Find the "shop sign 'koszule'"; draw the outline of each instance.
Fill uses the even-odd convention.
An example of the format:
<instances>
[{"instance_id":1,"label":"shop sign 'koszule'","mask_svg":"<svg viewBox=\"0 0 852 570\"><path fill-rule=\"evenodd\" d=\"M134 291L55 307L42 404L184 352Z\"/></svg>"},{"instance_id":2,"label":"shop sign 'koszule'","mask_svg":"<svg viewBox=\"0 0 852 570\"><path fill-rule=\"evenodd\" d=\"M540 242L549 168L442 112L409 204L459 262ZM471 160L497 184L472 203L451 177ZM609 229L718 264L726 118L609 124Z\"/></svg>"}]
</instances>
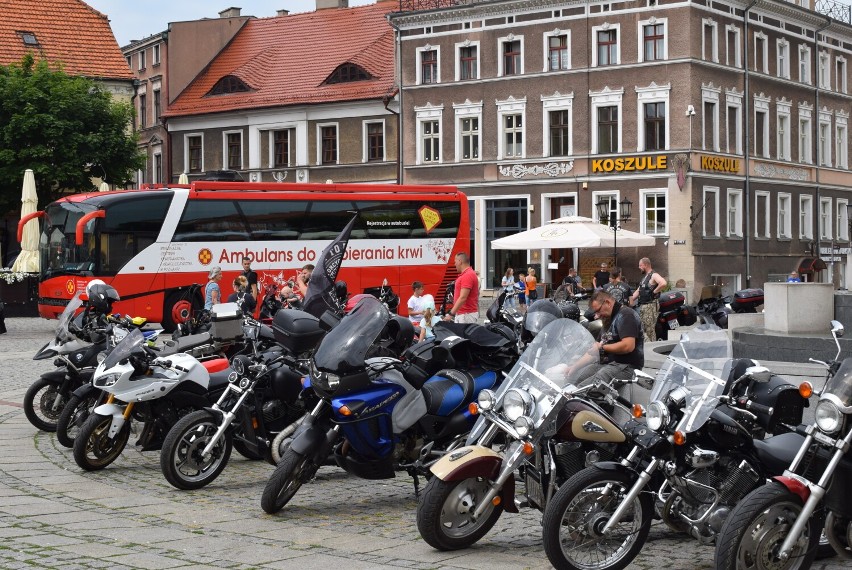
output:
<instances>
[{"instance_id":1,"label":"shop sign 'koszule'","mask_svg":"<svg viewBox=\"0 0 852 570\"><path fill-rule=\"evenodd\" d=\"M667 170L667 155L653 155L651 156L629 156L625 157L593 159L591 162L591 173L597 173L628 172Z\"/></svg>"}]
</instances>

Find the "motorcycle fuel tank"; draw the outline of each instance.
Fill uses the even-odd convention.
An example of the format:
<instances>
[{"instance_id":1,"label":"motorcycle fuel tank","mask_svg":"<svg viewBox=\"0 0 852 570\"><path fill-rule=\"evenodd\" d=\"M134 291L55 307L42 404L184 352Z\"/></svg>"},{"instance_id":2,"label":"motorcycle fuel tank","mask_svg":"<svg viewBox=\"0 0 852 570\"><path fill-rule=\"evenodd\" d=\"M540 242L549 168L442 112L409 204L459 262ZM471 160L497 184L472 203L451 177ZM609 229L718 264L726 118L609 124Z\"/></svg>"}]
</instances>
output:
<instances>
[{"instance_id":1,"label":"motorcycle fuel tank","mask_svg":"<svg viewBox=\"0 0 852 570\"><path fill-rule=\"evenodd\" d=\"M605 443L623 443L626 438L624 433L616 423L602 410L592 403L578 399L574 399L567 402L564 408L560 412L557 420L559 425L557 438L564 441L591 441Z\"/></svg>"}]
</instances>

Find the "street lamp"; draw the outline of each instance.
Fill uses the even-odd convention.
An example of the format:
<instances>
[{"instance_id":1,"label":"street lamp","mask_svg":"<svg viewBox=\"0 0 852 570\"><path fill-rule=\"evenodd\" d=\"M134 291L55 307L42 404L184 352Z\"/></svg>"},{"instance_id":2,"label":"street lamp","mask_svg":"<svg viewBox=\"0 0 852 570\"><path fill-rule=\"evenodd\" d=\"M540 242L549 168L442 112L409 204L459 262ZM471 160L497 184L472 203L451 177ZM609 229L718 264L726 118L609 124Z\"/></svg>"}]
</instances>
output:
<instances>
[{"instance_id":1,"label":"street lamp","mask_svg":"<svg viewBox=\"0 0 852 570\"><path fill-rule=\"evenodd\" d=\"M613 266L617 266L617 235L620 228L620 223L628 222L631 218L632 202L625 197L618 204L619 208L618 215L612 215L610 208L612 202L608 199L603 199L596 204L599 220L609 226L614 231L614 252L613 256L614 260Z\"/></svg>"}]
</instances>

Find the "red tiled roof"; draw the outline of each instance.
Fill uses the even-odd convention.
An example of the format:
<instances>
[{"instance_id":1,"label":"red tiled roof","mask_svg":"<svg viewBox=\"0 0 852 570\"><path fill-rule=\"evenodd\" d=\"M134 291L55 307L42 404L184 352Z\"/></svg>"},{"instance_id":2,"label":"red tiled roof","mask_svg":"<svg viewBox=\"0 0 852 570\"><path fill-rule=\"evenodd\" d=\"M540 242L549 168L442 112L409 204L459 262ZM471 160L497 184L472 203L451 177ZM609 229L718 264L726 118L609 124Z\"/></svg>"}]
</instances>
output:
<instances>
[{"instance_id":1,"label":"red tiled roof","mask_svg":"<svg viewBox=\"0 0 852 570\"><path fill-rule=\"evenodd\" d=\"M380 2L376 4L350 8L327 9L306 13L249 20L232 41L176 99L164 114L171 117L204 114L242 109L382 98L394 85L394 34L384 15L398 7L395 2ZM326 78L340 65L347 62L361 66L372 76L371 80L323 85ZM208 92L221 78L232 74L247 84L252 91L212 96Z\"/></svg>"},{"instance_id":2,"label":"red tiled roof","mask_svg":"<svg viewBox=\"0 0 852 570\"><path fill-rule=\"evenodd\" d=\"M29 50L51 62L60 62L69 75L97 78L131 80L133 76L112 32L107 16L89 6L81 0L1 0L0 5L0 66L18 62ZM38 46L26 46L19 32L32 32L38 41Z\"/></svg>"}]
</instances>

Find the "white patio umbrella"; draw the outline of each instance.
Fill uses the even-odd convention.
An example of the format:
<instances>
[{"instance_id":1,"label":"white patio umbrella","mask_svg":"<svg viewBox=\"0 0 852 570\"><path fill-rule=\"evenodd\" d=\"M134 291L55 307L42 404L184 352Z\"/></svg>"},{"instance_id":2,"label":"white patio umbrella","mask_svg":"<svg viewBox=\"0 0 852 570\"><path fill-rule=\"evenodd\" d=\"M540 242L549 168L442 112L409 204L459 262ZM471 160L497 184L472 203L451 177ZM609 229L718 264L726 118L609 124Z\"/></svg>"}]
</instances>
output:
<instances>
[{"instance_id":1,"label":"white patio umbrella","mask_svg":"<svg viewBox=\"0 0 852 570\"><path fill-rule=\"evenodd\" d=\"M99 191L102 192L106 192L110 191L110 188L108 183L104 181L103 180L99 186Z\"/></svg>"},{"instance_id":2,"label":"white patio umbrella","mask_svg":"<svg viewBox=\"0 0 852 570\"><path fill-rule=\"evenodd\" d=\"M514 250L573 248L603 248L642 247L655 245L655 238L628 230L620 229L615 232L609 227L586 217L568 216L553 220L542 226L491 241L491 245L493 249Z\"/></svg>"},{"instance_id":3,"label":"white patio umbrella","mask_svg":"<svg viewBox=\"0 0 852 570\"><path fill-rule=\"evenodd\" d=\"M181 173L179 177L178 184L180 184L184 185L189 184L189 182L188 175L184 172L185 173Z\"/></svg>"},{"instance_id":4,"label":"white patio umbrella","mask_svg":"<svg viewBox=\"0 0 852 570\"><path fill-rule=\"evenodd\" d=\"M37 219L33 219L24 226L21 243L21 252L12 266L12 270L18 272L37 273L39 269L39 254L38 250L39 240L39 224ZM36 189L34 174L31 169L26 169L23 180L21 218L37 211L37 205L38 199Z\"/></svg>"}]
</instances>

